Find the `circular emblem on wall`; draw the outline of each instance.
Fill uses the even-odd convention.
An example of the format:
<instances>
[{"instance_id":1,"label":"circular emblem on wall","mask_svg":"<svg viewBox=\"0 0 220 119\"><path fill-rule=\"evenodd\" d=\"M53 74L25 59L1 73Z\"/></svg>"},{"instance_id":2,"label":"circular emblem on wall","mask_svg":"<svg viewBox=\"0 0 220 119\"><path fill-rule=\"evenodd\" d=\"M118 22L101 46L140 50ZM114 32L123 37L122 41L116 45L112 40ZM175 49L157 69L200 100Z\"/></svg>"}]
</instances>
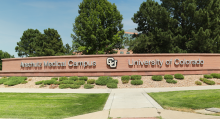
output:
<instances>
[{"instance_id":1,"label":"circular emblem on wall","mask_svg":"<svg viewBox=\"0 0 220 119\"><path fill-rule=\"evenodd\" d=\"M107 60L107 65L111 66L109 67L112 68L116 68L117 66L117 60L116 60L112 57L108 57Z\"/></svg>"}]
</instances>

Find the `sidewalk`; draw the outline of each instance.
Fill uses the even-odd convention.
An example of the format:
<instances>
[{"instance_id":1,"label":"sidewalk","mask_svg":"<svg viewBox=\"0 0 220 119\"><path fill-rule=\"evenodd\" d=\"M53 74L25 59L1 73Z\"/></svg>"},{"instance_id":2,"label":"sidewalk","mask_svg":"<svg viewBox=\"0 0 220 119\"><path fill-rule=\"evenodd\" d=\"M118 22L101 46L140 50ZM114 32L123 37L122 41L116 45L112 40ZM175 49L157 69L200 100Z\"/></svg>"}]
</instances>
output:
<instances>
[{"instance_id":1,"label":"sidewalk","mask_svg":"<svg viewBox=\"0 0 220 119\"><path fill-rule=\"evenodd\" d=\"M188 87L156 88L149 88L127 89L26 89L4 88L0 88L0 92L9 92L30 93L110 93L109 97L104 107L103 111L96 112L88 114L67 118L68 119L108 119L108 117L118 118L120 117L121 119L125 118L138 117L150 117L152 118L140 118L143 119L153 119L152 117L162 117L162 119L216 119L220 119L220 117L218 116L214 116L206 115L191 113L168 110L163 109L155 100L150 97L147 93L152 92L162 92L173 91L194 90L199 90L216 89L220 89L220 88L219 84L215 86L204 86Z\"/></svg>"}]
</instances>

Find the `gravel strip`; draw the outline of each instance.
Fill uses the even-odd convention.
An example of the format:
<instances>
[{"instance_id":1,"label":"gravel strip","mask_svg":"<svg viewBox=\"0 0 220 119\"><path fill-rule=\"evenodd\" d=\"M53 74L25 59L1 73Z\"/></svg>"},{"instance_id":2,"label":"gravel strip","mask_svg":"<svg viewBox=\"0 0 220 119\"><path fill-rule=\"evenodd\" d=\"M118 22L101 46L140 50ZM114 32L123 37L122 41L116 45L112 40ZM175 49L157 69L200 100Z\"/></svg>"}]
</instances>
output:
<instances>
[{"instance_id":1,"label":"gravel strip","mask_svg":"<svg viewBox=\"0 0 220 119\"><path fill-rule=\"evenodd\" d=\"M167 87L184 87L197 86L201 86L195 84L195 81L201 81L198 79L203 77L203 75L184 75L184 79L183 80L175 79L173 80L177 80L177 83L175 84L170 84L165 81L165 79L164 79L161 81L153 81L151 78L151 76L143 76L142 75L143 85L131 85L130 82L126 84L122 84L121 77L111 77L114 79L118 79L119 81L118 85L118 89L131 88L150 88ZM36 80L37 81L45 80L49 80L53 77L28 77L28 83L24 84L20 84L13 86L6 86L2 84L1 83L0 88L39 88L39 85L35 85ZM108 86L103 86L95 85L93 89L106 89L107 87ZM215 81L216 84L214 85L219 85L220 83L220 79L219 79L214 78L209 80ZM98 79L98 77L88 77L88 79ZM49 89L49 85L46 85L48 86L43 87L43 89ZM206 86L208 84L202 83L201 87L202 86ZM84 89L82 85L80 88L80 89ZM58 86L57 88L54 89L58 89Z\"/></svg>"}]
</instances>

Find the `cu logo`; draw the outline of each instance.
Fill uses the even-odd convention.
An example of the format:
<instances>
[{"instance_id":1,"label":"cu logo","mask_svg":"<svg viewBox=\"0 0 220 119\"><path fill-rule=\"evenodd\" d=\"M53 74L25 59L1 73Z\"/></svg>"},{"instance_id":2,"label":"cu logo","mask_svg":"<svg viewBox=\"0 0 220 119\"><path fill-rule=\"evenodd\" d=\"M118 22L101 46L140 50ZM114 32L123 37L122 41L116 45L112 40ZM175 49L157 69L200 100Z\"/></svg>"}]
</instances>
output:
<instances>
[{"instance_id":1,"label":"cu logo","mask_svg":"<svg viewBox=\"0 0 220 119\"><path fill-rule=\"evenodd\" d=\"M116 61L113 57L109 57L108 59L107 57L107 65L111 66L109 67L112 68L116 68L117 66L117 59Z\"/></svg>"}]
</instances>

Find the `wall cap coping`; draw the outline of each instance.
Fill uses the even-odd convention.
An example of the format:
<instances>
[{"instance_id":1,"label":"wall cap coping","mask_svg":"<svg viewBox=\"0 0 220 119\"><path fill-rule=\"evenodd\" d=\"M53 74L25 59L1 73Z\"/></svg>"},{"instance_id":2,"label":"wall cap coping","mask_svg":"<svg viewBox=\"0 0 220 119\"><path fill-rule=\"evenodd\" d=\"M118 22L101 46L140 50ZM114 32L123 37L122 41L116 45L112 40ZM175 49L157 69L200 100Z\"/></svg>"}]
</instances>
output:
<instances>
[{"instance_id":1,"label":"wall cap coping","mask_svg":"<svg viewBox=\"0 0 220 119\"><path fill-rule=\"evenodd\" d=\"M37 57L33 57L17 58L9 58L1 59L2 61L19 60L23 60L40 59L48 59L65 58L84 58L101 57L134 57L147 56L145 57L150 56L220 56L220 53L156 53L152 54L150 53L148 54L111 54L95 55L73 55L57 56L47 56Z\"/></svg>"}]
</instances>

